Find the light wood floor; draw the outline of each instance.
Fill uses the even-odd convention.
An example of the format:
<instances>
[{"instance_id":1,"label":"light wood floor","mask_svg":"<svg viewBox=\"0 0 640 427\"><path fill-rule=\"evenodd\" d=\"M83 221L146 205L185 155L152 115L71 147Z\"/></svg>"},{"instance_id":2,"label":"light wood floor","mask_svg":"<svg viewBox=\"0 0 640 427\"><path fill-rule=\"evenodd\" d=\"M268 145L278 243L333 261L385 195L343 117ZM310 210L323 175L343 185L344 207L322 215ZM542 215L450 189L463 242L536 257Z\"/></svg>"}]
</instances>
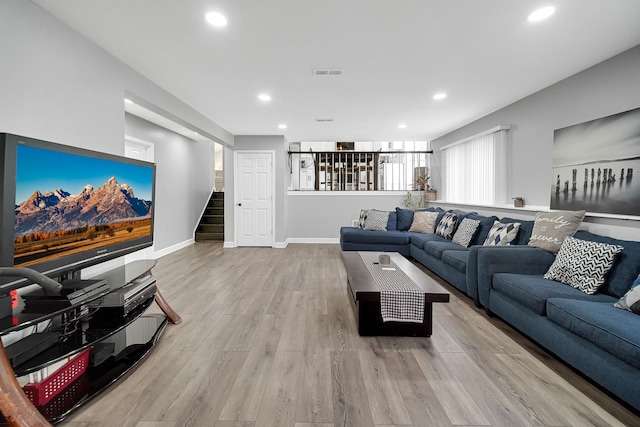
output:
<instances>
[{"instance_id":1,"label":"light wood floor","mask_svg":"<svg viewBox=\"0 0 640 427\"><path fill-rule=\"evenodd\" d=\"M470 300L447 285L452 294L450 304L434 304L434 332L431 338L359 337L346 293L346 276L338 245L290 245L285 249L249 248L223 249L220 243L200 242L160 259L154 273L165 297L184 319L181 325L169 325L151 355L137 370L70 417L64 426L125 426L150 427L199 426L505 426L605 426L640 425L640 418L626 409L497 319L491 319L475 308Z\"/></svg>"}]
</instances>

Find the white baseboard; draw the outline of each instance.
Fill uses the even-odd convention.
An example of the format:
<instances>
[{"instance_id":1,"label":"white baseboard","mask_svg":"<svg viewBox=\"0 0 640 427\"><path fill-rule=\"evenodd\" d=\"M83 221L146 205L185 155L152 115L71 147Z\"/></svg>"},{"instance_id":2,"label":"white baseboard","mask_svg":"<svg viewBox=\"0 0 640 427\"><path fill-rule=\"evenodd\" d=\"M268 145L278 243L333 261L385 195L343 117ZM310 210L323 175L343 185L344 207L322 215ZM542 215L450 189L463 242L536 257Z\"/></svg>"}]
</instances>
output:
<instances>
[{"instance_id":1,"label":"white baseboard","mask_svg":"<svg viewBox=\"0 0 640 427\"><path fill-rule=\"evenodd\" d=\"M286 248L288 242L275 242L273 246L271 247L280 249L282 248ZM238 247L236 243L237 242L224 242L223 247L224 248L236 248Z\"/></svg>"},{"instance_id":2,"label":"white baseboard","mask_svg":"<svg viewBox=\"0 0 640 427\"><path fill-rule=\"evenodd\" d=\"M339 238L287 238L287 244L299 243L310 244L339 244Z\"/></svg>"},{"instance_id":3,"label":"white baseboard","mask_svg":"<svg viewBox=\"0 0 640 427\"><path fill-rule=\"evenodd\" d=\"M339 244L339 238L289 238L282 242L275 242L272 248L282 249L286 248L290 244L294 243L313 244ZM234 248L238 247L236 242L224 242L223 248Z\"/></svg>"},{"instance_id":4,"label":"white baseboard","mask_svg":"<svg viewBox=\"0 0 640 427\"><path fill-rule=\"evenodd\" d=\"M195 240L196 239L192 238L171 246L167 248L155 252L154 255L156 259L169 254L176 251L191 245L195 243Z\"/></svg>"}]
</instances>

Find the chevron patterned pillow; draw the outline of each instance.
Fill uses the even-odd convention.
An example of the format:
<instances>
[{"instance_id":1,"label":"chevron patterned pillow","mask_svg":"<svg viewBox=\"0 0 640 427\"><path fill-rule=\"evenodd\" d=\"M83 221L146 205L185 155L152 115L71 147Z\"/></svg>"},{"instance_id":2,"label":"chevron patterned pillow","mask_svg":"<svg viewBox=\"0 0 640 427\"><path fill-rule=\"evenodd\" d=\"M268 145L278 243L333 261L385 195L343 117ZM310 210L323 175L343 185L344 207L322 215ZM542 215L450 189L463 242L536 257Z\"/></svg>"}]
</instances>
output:
<instances>
[{"instance_id":1,"label":"chevron patterned pillow","mask_svg":"<svg viewBox=\"0 0 640 427\"><path fill-rule=\"evenodd\" d=\"M566 237L554 261L543 278L567 284L588 294L594 294L605 281L605 276L612 266L616 257L624 248L620 246L577 239L572 237Z\"/></svg>"}]
</instances>

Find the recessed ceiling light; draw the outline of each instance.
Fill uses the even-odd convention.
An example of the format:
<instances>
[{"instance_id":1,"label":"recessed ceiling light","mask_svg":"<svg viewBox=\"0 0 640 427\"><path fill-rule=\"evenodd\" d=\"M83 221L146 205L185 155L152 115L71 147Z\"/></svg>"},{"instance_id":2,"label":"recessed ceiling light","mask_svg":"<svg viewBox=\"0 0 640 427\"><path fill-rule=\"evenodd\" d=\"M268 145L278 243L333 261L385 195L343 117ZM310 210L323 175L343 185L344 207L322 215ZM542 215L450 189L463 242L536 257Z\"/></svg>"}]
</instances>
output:
<instances>
[{"instance_id":1,"label":"recessed ceiling light","mask_svg":"<svg viewBox=\"0 0 640 427\"><path fill-rule=\"evenodd\" d=\"M447 96L447 94L445 93L437 93L433 95L433 99L436 100L442 100L446 98Z\"/></svg>"},{"instance_id":2,"label":"recessed ceiling light","mask_svg":"<svg viewBox=\"0 0 640 427\"><path fill-rule=\"evenodd\" d=\"M407 128L407 124L403 123L402 123L398 125L398 128L402 129Z\"/></svg>"},{"instance_id":3,"label":"recessed ceiling light","mask_svg":"<svg viewBox=\"0 0 640 427\"><path fill-rule=\"evenodd\" d=\"M206 21L213 26L219 27L223 27L227 25L227 20L225 16L218 12L210 12L205 15L205 17Z\"/></svg>"},{"instance_id":4,"label":"recessed ceiling light","mask_svg":"<svg viewBox=\"0 0 640 427\"><path fill-rule=\"evenodd\" d=\"M287 125L285 124L280 124L279 123L278 128L282 129L286 129L287 127Z\"/></svg>"},{"instance_id":5,"label":"recessed ceiling light","mask_svg":"<svg viewBox=\"0 0 640 427\"><path fill-rule=\"evenodd\" d=\"M555 12L555 7L551 6L547 6L536 10L527 16L527 21L532 22L538 22L548 18L549 17Z\"/></svg>"},{"instance_id":6,"label":"recessed ceiling light","mask_svg":"<svg viewBox=\"0 0 640 427\"><path fill-rule=\"evenodd\" d=\"M271 96L267 94L260 94L259 96L258 94L258 99L264 102L272 101L271 100Z\"/></svg>"}]
</instances>

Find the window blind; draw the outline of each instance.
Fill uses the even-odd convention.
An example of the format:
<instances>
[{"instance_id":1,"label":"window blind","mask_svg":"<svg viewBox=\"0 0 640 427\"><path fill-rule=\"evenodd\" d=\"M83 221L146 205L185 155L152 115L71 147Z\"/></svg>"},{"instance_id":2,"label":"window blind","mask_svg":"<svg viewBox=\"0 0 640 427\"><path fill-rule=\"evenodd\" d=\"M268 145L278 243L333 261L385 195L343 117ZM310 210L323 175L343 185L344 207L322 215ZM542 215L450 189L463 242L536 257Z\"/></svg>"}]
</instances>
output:
<instances>
[{"instance_id":1,"label":"window blind","mask_svg":"<svg viewBox=\"0 0 640 427\"><path fill-rule=\"evenodd\" d=\"M486 205L502 204L507 202L506 192L507 162L507 133L510 127L505 124L457 142L442 147L443 181L443 199L452 202Z\"/></svg>"}]
</instances>

